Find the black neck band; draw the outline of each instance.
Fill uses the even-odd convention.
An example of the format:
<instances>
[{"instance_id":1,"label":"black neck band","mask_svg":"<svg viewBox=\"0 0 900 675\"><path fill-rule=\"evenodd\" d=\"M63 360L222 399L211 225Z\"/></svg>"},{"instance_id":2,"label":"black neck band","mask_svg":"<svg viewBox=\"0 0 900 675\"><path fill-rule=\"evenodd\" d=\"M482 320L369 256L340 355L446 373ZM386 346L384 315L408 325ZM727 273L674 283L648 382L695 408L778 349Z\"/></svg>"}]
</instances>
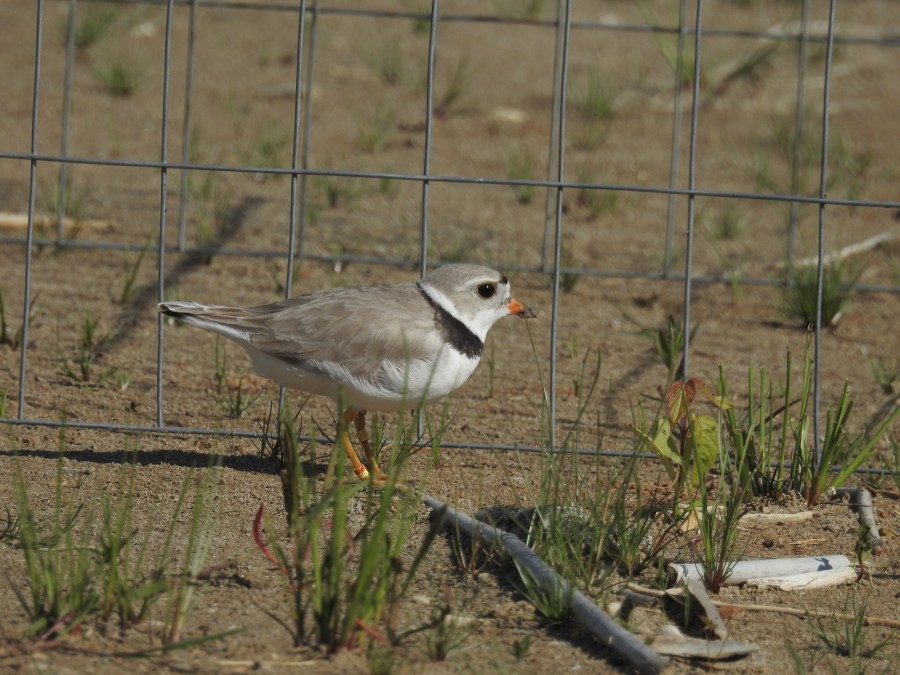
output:
<instances>
[{"instance_id":1,"label":"black neck band","mask_svg":"<svg viewBox=\"0 0 900 675\"><path fill-rule=\"evenodd\" d=\"M483 341L476 335L461 321L453 316L432 298L428 294L420 285L420 291L425 299L434 308L434 319L436 327L440 330L442 337L458 352L469 358L480 358L483 348Z\"/></svg>"}]
</instances>

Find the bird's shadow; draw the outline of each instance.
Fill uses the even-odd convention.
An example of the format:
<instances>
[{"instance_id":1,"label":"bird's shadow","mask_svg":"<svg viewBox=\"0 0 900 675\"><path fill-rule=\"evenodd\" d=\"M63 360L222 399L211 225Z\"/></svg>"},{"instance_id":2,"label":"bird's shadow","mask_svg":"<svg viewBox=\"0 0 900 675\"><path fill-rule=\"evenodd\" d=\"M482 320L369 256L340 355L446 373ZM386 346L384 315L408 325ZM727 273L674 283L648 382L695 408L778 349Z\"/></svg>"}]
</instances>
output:
<instances>
[{"instance_id":1,"label":"bird's shadow","mask_svg":"<svg viewBox=\"0 0 900 675\"><path fill-rule=\"evenodd\" d=\"M11 450L1 449L0 456L56 460L61 456L70 461L100 464L130 464L142 466L164 465L188 468L200 468L219 465L230 470L277 475L282 467L275 459L258 455L242 454L220 455L202 451L162 449L118 450L101 451L88 449L61 452L56 449L19 449ZM309 477L325 473L328 464L305 458L301 463L303 474Z\"/></svg>"}]
</instances>

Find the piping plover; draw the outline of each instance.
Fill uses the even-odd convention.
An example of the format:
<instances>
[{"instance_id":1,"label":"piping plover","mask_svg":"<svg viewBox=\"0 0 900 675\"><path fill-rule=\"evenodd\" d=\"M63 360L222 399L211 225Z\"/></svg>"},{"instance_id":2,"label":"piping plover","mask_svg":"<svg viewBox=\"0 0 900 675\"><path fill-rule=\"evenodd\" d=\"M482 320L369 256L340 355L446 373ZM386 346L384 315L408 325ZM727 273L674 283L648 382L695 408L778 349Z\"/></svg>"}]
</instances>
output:
<instances>
[{"instance_id":1,"label":"piping plover","mask_svg":"<svg viewBox=\"0 0 900 675\"><path fill-rule=\"evenodd\" d=\"M353 422L371 469L380 481L384 478L372 452L366 427L365 415L367 410L386 411L410 410L447 396L466 381L479 363L487 333L496 321L510 314L529 319L536 315L530 308L511 298L509 280L499 272L479 265L461 264L441 266L415 283L331 288L268 304L240 308L183 302L159 303L159 311L197 327L216 332L238 343L246 350L257 372L285 387L320 394L345 403L344 424ZM367 478L369 473L360 461L346 433L339 437L358 477Z\"/></svg>"}]
</instances>

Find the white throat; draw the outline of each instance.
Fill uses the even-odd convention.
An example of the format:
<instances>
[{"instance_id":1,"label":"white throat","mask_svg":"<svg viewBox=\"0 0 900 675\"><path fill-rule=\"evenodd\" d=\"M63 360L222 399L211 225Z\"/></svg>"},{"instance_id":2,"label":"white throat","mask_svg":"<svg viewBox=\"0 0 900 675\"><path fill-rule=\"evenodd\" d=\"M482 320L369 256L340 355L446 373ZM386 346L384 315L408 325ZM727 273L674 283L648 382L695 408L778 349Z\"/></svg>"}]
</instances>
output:
<instances>
[{"instance_id":1,"label":"white throat","mask_svg":"<svg viewBox=\"0 0 900 675\"><path fill-rule=\"evenodd\" d=\"M484 343L489 330L498 317L492 312L478 312L472 317L463 316L459 311L455 303L444 293L428 283L419 282L418 286L433 302L455 319L459 321Z\"/></svg>"}]
</instances>

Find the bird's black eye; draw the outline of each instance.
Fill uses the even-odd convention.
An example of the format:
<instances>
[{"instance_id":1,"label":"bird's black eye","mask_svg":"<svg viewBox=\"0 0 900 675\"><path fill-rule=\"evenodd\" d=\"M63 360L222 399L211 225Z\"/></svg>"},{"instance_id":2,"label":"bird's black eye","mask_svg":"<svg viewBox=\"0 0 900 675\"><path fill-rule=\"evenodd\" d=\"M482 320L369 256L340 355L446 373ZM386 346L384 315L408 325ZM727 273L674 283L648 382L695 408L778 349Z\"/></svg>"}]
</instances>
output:
<instances>
[{"instance_id":1,"label":"bird's black eye","mask_svg":"<svg viewBox=\"0 0 900 675\"><path fill-rule=\"evenodd\" d=\"M486 299L492 298L496 293L496 285L492 283L485 283L478 286L477 291L478 294L481 298Z\"/></svg>"}]
</instances>

